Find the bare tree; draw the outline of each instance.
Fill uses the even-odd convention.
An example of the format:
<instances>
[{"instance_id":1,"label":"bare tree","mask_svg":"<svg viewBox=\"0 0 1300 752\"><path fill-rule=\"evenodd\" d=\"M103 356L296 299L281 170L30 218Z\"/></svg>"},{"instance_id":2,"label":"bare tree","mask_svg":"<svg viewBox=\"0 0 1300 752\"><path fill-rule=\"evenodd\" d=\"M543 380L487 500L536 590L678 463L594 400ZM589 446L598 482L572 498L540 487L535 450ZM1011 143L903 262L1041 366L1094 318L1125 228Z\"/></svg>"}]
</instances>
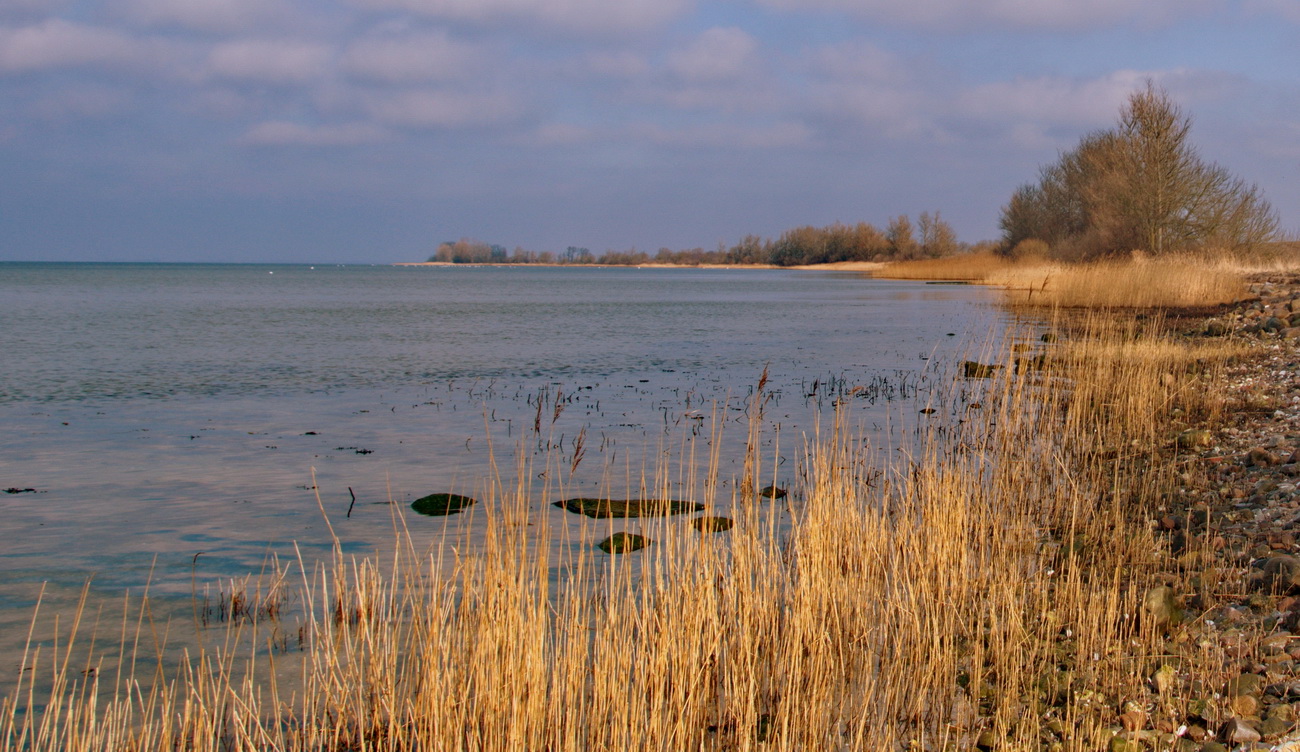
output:
<instances>
[{"instance_id":1,"label":"bare tree","mask_svg":"<svg viewBox=\"0 0 1300 752\"><path fill-rule=\"evenodd\" d=\"M1154 254L1199 247L1246 248L1277 237L1277 215L1255 186L1235 177L1218 165L1203 161L1188 140L1191 121L1164 91L1149 81L1145 88L1132 94L1122 111L1116 128L1087 135L1073 151L1064 154L1056 164L1041 169L1039 184L1019 187L1003 211L1004 248L1009 250L1026 238L1047 242L1057 258L1085 259L1142 249Z\"/></svg>"}]
</instances>

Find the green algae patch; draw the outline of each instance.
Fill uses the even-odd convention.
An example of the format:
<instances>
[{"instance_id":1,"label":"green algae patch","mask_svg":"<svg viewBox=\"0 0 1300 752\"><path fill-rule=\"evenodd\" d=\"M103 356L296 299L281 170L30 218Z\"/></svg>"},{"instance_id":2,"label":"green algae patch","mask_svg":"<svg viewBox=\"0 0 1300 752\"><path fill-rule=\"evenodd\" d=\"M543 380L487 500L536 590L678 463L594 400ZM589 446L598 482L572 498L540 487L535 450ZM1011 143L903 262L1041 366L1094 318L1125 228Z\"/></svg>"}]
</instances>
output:
<instances>
[{"instance_id":1,"label":"green algae patch","mask_svg":"<svg viewBox=\"0 0 1300 752\"><path fill-rule=\"evenodd\" d=\"M654 499L646 500L623 500L582 497L553 502L553 505L570 512L596 518L659 516L668 516L699 511L703 510L703 505L688 501Z\"/></svg>"},{"instance_id":2,"label":"green algae patch","mask_svg":"<svg viewBox=\"0 0 1300 752\"><path fill-rule=\"evenodd\" d=\"M422 515L433 516L443 516L457 513L476 503L475 499L463 495L448 493L436 493L419 498L412 503L411 507L414 511Z\"/></svg>"},{"instance_id":3,"label":"green algae patch","mask_svg":"<svg viewBox=\"0 0 1300 752\"><path fill-rule=\"evenodd\" d=\"M654 542L644 536L622 532L618 532L601 541L597 547L607 554L617 554L630 553L644 548Z\"/></svg>"},{"instance_id":4,"label":"green algae patch","mask_svg":"<svg viewBox=\"0 0 1300 752\"><path fill-rule=\"evenodd\" d=\"M707 516L691 520L691 525L697 530L702 533L715 533L728 531L734 526L734 522L731 518L718 516Z\"/></svg>"}]
</instances>

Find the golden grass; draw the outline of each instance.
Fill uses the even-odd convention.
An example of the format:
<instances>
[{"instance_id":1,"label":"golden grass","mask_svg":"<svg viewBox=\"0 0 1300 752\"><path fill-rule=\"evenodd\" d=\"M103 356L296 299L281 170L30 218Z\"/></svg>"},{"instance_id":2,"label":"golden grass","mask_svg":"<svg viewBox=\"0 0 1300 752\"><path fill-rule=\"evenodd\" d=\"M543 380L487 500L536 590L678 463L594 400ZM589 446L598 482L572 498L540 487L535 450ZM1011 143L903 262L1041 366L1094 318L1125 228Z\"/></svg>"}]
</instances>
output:
<instances>
[{"instance_id":1,"label":"golden grass","mask_svg":"<svg viewBox=\"0 0 1300 752\"><path fill-rule=\"evenodd\" d=\"M1091 308L1199 308L1240 301L1250 295L1242 275L1260 269L1262 261L1245 259L1239 256L1210 256L1204 255L1150 259L1140 256L1124 260L1081 264L1065 264L1034 259L1014 262L992 253L893 263L873 276L895 279L962 280L1003 287L1011 304L1042 307ZM1283 263L1270 268L1285 268Z\"/></svg>"},{"instance_id":2,"label":"golden grass","mask_svg":"<svg viewBox=\"0 0 1300 752\"><path fill-rule=\"evenodd\" d=\"M755 451L732 498L714 501L738 522L729 534L700 535L682 518L642 524L656 544L635 554L607 557L587 541L561 556L529 542L546 531L546 501L529 498L523 466L517 484L495 478L475 513L487 536L480 548L449 540L459 553L450 568L403 537L385 559L336 559L326 571L300 571L305 641L301 654L265 650L259 618L231 619L222 646L191 656L168 676L83 674L82 629L75 624L50 655L34 647L16 687L0 708L0 749L155 750L527 750L970 749L982 733L1005 749L1093 750L1105 747L1126 701L1151 706L1147 678L1165 659L1167 626L1143 613L1143 598L1171 565L1147 522L1174 487L1174 435L1186 420L1214 420L1220 409L1211 389L1218 366L1236 354L1227 344L1188 349L1158 332L1089 327L1048 351L1043 370L1023 367L1025 354L1006 353L993 380L961 380L931 402L933 426L916 446L883 462L840 417L807 444L796 503L757 501L750 490L770 483L775 470ZM1152 719L1181 720L1228 662L1222 648L1209 643L1178 660L1173 682L1149 710ZM120 651L129 659L132 636L124 621ZM1204 583L1233 583L1206 573Z\"/></svg>"}]
</instances>

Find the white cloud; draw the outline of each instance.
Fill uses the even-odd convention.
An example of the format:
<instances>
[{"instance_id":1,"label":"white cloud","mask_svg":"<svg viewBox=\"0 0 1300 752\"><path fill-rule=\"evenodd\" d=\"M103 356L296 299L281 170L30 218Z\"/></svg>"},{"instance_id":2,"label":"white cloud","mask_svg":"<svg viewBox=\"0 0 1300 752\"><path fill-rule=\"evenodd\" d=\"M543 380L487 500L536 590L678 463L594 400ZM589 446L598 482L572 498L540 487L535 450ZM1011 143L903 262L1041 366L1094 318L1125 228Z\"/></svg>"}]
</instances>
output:
<instances>
[{"instance_id":1,"label":"white cloud","mask_svg":"<svg viewBox=\"0 0 1300 752\"><path fill-rule=\"evenodd\" d=\"M693 0L352 0L355 4L371 9L404 10L441 19L487 25L527 23L556 29L585 32L640 31L659 26L686 13Z\"/></svg>"},{"instance_id":2,"label":"white cloud","mask_svg":"<svg viewBox=\"0 0 1300 752\"><path fill-rule=\"evenodd\" d=\"M676 147L690 147L760 149L789 147L802 145L808 142L811 136L810 130L801 123L786 122L767 125L709 124L676 128L670 128L655 124L642 124L631 127L630 134L633 138L655 144Z\"/></svg>"},{"instance_id":3,"label":"white cloud","mask_svg":"<svg viewBox=\"0 0 1300 752\"><path fill-rule=\"evenodd\" d=\"M73 23L59 19L49 19L38 24L16 28L0 27L0 71L20 72L94 65L135 65L157 62L163 53L162 46L150 40L138 39L116 31Z\"/></svg>"},{"instance_id":4,"label":"white cloud","mask_svg":"<svg viewBox=\"0 0 1300 752\"><path fill-rule=\"evenodd\" d=\"M1295 23L1300 23L1300 3L1295 0L1247 0L1245 7L1251 12L1270 15L1277 15L1288 21Z\"/></svg>"},{"instance_id":5,"label":"white cloud","mask_svg":"<svg viewBox=\"0 0 1300 752\"><path fill-rule=\"evenodd\" d=\"M354 77L383 82L409 82L458 79L464 77L480 65L484 56L478 47L453 39L444 31L416 35L369 37L354 42L345 50L340 60L340 69Z\"/></svg>"},{"instance_id":6,"label":"white cloud","mask_svg":"<svg viewBox=\"0 0 1300 752\"><path fill-rule=\"evenodd\" d=\"M384 123L399 127L416 128L452 128L503 123L512 120L522 113L523 107L511 97L501 93L436 90L414 90L391 94L376 94L369 97L367 108L372 116Z\"/></svg>"},{"instance_id":7,"label":"white cloud","mask_svg":"<svg viewBox=\"0 0 1300 752\"><path fill-rule=\"evenodd\" d=\"M731 80L742 76L759 67L757 52L759 43L750 35L738 28L713 28L704 32L687 47L668 53L667 60L668 68L681 79L694 82Z\"/></svg>"},{"instance_id":8,"label":"white cloud","mask_svg":"<svg viewBox=\"0 0 1300 752\"><path fill-rule=\"evenodd\" d=\"M344 146L376 142L384 139L386 135L382 129L372 124L356 123L312 126L283 121L269 121L253 126L240 138L240 143L251 146Z\"/></svg>"},{"instance_id":9,"label":"white cloud","mask_svg":"<svg viewBox=\"0 0 1300 752\"><path fill-rule=\"evenodd\" d=\"M1101 78L1084 80L1055 77L1022 78L978 86L962 93L953 105L957 114L979 120L1020 124L1030 123L1087 128L1103 127L1113 122L1123 104L1131 93L1142 86L1147 79L1160 79L1156 73L1129 70L1119 70Z\"/></svg>"},{"instance_id":10,"label":"white cloud","mask_svg":"<svg viewBox=\"0 0 1300 752\"><path fill-rule=\"evenodd\" d=\"M291 16L290 11L282 0L122 0L121 12L129 19L149 25L176 26L203 31L220 32L230 32L257 28L264 30L268 26L281 24Z\"/></svg>"},{"instance_id":11,"label":"white cloud","mask_svg":"<svg viewBox=\"0 0 1300 752\"><path fill-rule=\"evenodd\" d=\"M220 44L213 48L208 58L208 69L217 76L230 79L249 80L285 84L301 83L319 77L330 60L331 52L328 47L317 43L270 39L264 40L242 40Z\"/></svg>"},{"instance_id":12,"label":"white cloud","mask_svg":"<svg viewBox=\"0 0 1300 752\"><path fill-rule=\"evenodd\" d=\"M129 95L118 89L96 86L75 86L47 92L31 105L31 112L44 119L57 121L86 118L97 118L116 113L122 110L130 101Z\"/></svg>"},{"instance_id":13,"label":"white cloud","mask_svg":"<svg viewBox=\"0 0 1300 752\"><path fill-rule=\"evenodd\" d=\"M973 27L991 27L1017 29L1083 30L1107 27L1123 23L1162 24L1201 9L1223 4L1223 0L1145 0L1139 3L1131 0L909 0L905 3L894 0L758 0L762 5L788 11L830 10L903 25L959 31Z\"/></svg>"}]
</instances>

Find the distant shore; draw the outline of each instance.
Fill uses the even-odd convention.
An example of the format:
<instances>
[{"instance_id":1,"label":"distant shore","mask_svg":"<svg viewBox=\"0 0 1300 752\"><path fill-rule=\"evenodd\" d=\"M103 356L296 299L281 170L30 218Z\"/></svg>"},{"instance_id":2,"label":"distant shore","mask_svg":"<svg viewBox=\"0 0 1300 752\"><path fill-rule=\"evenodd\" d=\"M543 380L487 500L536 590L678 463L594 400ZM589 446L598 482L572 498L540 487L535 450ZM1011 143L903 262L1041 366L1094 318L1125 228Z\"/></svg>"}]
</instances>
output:
<instances>
[{"instance_id":1,"label":"distant shore","mask_svg":"<svg viewBox=\"0 0 1300 752\"><path fill-rule=\"evenodd\" d=\"M649 269L658 268L669 269L686 268L709 269L780 269L871 272L879 270L887 266L887 262L849 261L820 264L784 266L765 264L690 264L652 263L632 265L598 264L519 263L465 263L443 262L395 262L392 266L433 267L470 267L481 266L504 267L559 267L582 268L638 268Z\"/></svg>"}]
</instances>

